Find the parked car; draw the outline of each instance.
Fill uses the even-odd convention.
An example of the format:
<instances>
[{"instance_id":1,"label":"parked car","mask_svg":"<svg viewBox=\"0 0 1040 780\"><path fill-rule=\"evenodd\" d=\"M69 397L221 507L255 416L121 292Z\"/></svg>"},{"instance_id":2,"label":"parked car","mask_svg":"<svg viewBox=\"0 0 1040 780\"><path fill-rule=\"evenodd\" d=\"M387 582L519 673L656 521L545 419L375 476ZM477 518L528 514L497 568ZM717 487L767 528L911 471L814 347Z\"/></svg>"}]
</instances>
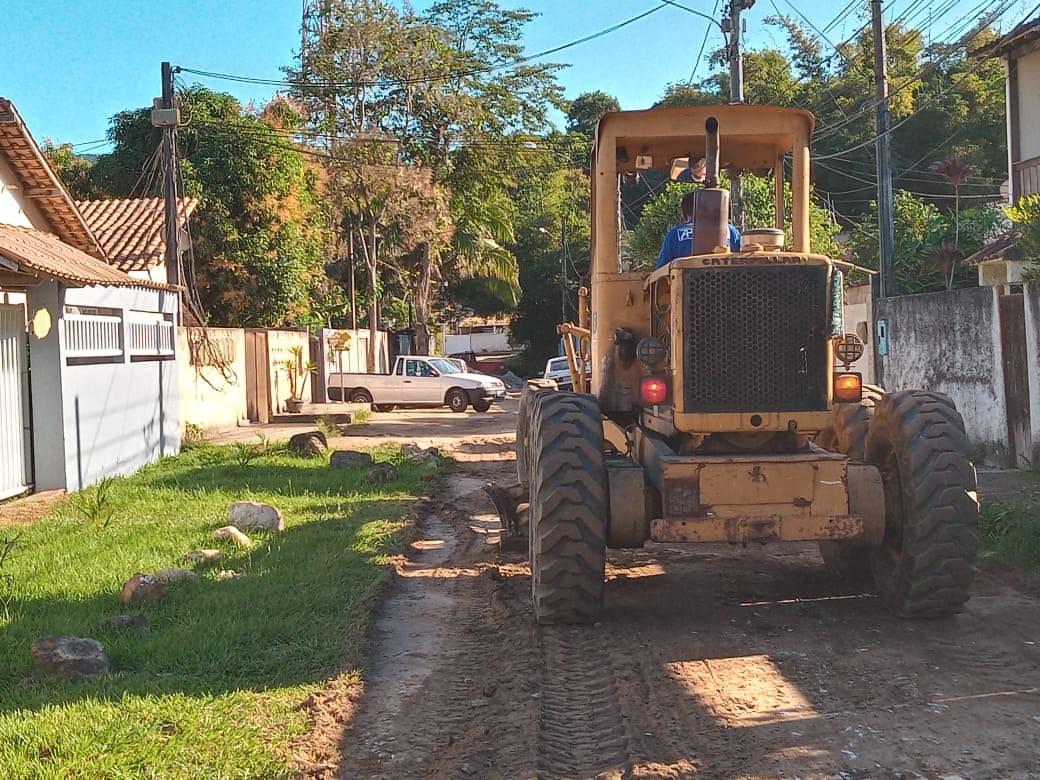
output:
<instances>
[{"instance_id":1,"label":"parked car","mask_svg":"<svg viewBox=\"0 0 1040 780\"><path fill-rule=\"evenodd\" d=\"M506 361L499 358L491 357L482 357L478 360L477 354L471 351L456 353L449 355L450 358L463 360L471 371L491 375L501 375L506 373L509 369Z\"/></svg>"},{"instance_id":2,"label":"parked car","mask_svg":"<svg viewBox=\"0 0 1040 780\"><path fill-rule=\"evenodd\" d=\"M402 355L397 358L393 371L389 374L349 373L332 373L328 375L326 392L330 400L347 400L357 403L369 403L375 411L392 411L396 406L413 407L446 405L454 412L464 412L471 404L477 412L486 412L494 401L504 398L507 392L502 380L482 374L461 371L454 360L430 356Z\"/></svg>"},{"instance_id":3,"label":"parked car","mask_svg":"<svg viewBox=\"0 0 1040 780\"><path fill-rule=\"evenodd\" d=\"M573 389L573 385L570 372L568 359L565 355L551 358L547 361L543 375L543 379L549 379L557 382L559 389L569 391ZM590 375L591 371L590 365L586 362L586 376Z\"/></svg>"}]
</instances>

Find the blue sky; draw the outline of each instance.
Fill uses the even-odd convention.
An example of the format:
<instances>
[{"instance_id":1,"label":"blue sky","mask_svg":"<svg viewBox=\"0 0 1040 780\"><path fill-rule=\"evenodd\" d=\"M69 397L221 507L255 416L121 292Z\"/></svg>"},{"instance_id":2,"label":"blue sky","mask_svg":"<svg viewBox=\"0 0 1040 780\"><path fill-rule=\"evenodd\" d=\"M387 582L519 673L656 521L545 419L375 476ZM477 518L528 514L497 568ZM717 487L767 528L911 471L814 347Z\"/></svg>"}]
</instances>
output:
<instances>
[{"instance_id":1,"label":"blue sky","mask_svg":"<svg viewBox=\"0 0 1040 780\"><path fill-rule=\"evenodd\" d=\"M38 141L48 138L77 144L77 152L104 151L104 145L88 145L104 138L109 118L120 110L148 105L160 89L160 61L202 70L278 79L280 66L290 63L298 48L302 0L172 0L165 4L136 0L64 0L44 5L32 0L0 0L4 40L0 50L0 94L13 100ZM668 4L616 32L553 55L552 60L571 65L558 76L570 99L585 91L601 89L617 96L624 109L646 108L660 96L668 83L689 80L707 28L711 27L704 56L722 44L721 33L701 17ZM542 15L528 26L524 44L529 53L551 48L604 29L663 4L658 0L499 0L504 7L526 7ZM761 21L778 11L796 18L802 14L834 44L853 34L867 18L868 0L758 0L746 15L748 46L763 47L782 43L782 35ZM941 37L998 0L887 0L886 19L906 17ZM264 102L273 89L181 75L248 101ZM1002 18L1002 29L1008 29L1036 7L1035 0L1015 0ZM682 0L679 4L717 18L716 0ZM698 79L709 71L704 59L697 66Z\"/></svg>"}]
</instances>

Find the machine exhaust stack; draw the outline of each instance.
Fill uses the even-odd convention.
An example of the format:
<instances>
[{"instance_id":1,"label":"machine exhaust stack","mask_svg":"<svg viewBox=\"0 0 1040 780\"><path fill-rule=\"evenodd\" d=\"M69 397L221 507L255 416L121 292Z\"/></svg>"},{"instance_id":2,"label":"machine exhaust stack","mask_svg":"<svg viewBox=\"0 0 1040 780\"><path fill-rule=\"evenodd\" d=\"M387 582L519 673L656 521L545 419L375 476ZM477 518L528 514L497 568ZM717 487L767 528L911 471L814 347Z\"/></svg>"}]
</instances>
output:
<instances>
[{"instance_id":1,"label":"machine exhaust stack","mask_svg":"<svg viewBox=\"0 0 1040 780\"><path fill-rule=\"evenodd\" d=\"M719 123L715 117L709 117L705 123L705 137L706 189L698 191L694 217L693 255L711 254L721 247L727 247L728 235L729 191L719 188L720 155L719 150Z\"/></svg>"}]
</instances>

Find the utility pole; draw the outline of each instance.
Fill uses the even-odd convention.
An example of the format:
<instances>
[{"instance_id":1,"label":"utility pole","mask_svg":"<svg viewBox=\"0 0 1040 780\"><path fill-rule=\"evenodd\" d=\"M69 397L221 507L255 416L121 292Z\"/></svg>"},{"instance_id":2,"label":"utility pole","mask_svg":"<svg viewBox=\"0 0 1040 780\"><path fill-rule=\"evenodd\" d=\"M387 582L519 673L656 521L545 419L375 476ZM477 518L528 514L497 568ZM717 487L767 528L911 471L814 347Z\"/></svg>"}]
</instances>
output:
<instances>
[{"instance_id":1,"label":"utility pole","mask_svg":"<svg viewBox=\"0 0 1040 780\"><path fill-rule=\"evenodd\" d=\"M878 210L880 258L879 267L879 296L884 299L897 293L897 282L894 271L894 212L890 141L891 120L889 105L885 32L882 15L882 0L871 0L872 24L873 28L876 90L876 137L877 194Z\"/></svg>"},{"instance_id":2,"label":"utility pole","mask_svg":"<svg viewBox=\"0 0 1040 780\"><path fill-rule=\"evenodd\" d=\"M728 16L723 19L722 28L729 36L728 51L730 70L730 104L744 104L744 90L741 11L750 9L754 4L754 0L729 0ZM731 219L740 229L744 228L744 207L742 173L737 172L733 175L731 189Z\"/></svg>"},{"instance_id":3,"label":"utility pole","mask_svg":"<svg viewBox=\"0 0 1040 780\"><path fill-rule=\"evenodd\" d=\"M561 324L568 322L567 313L567 297L566 244L566 218L561 216L561 241L560 252L561 274L560 280L561 286Z\"/></svg>"},{"instance_id":4,"label":"utility pole","mask_svg":"<svg viewBox=\"0 0 1040 780\"><path fill-rule=\"evenodd\" d=\"M165 262L167 270L167 282L172 285L181 285L180 260L178 245L177 180L176 143L176 129L179 123L179 107L175 105L173 69L168 61L161 64L162 90L162 97L154 100L151 115L151 125L163 128L162 156L164 173L163 184L165 207Z\"/></svg>"}]
</instances>

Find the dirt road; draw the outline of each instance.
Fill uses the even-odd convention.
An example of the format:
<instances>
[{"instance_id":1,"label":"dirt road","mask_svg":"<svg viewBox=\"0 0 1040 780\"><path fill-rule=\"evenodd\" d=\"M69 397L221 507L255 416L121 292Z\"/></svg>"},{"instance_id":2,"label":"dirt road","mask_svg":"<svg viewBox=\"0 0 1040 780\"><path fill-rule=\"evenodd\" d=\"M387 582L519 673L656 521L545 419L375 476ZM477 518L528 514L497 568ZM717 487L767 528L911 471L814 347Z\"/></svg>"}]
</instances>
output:
<instances>
[{"instance_id":1,"label":"dirt road","mask_svg":"<svg viewBox=\"0 0 1040 780\"><path fill-rule=\"evenodd\" d=\"M536 627L528 598L529 575L523 554L500 550L496 518L480 486L510 476L515 403L490 415L436 416L458 433L439 440L461 463L422 518L423 538L404 561L375 625L372 659L364 687L332 689L314 702L320 725L302 751L331 767L314 775L349 778L733 778L962 778L966 780L1040 778L1040 586L1002 571L984 570L965 613L949 621L907 622L888 616L870 594L844 588L826 574L814 546L741 548L663 546L609 555L604 620L593 627ZM369 429L378 439L381 425L398 426L397 415Z\"/></svg>"}]
</instances>

